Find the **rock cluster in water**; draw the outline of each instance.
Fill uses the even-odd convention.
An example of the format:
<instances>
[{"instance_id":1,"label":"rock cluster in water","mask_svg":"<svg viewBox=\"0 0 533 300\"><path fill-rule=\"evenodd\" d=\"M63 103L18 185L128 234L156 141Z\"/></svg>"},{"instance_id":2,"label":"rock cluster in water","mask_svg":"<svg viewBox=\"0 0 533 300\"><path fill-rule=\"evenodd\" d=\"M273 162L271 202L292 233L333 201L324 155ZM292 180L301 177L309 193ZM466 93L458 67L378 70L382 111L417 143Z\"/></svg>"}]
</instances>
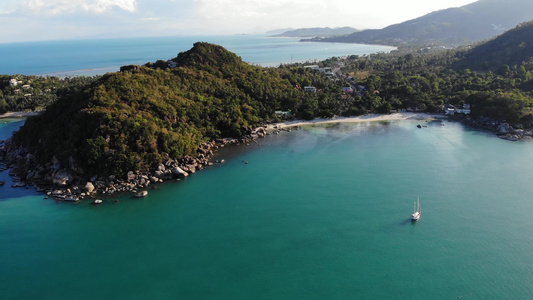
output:
<instances>
[{"instance_id":1,"label":"rock cluster in water","mask_svg":"<svg viewBox=\"0 0 533 300\"><path fill-rule=\"evenodd\" d=\"M108 195L129 193L136 194L153 184L179 180L216 163L224 162L210 160L214 153L213 151L228 144L235 144L248 143L265 136L267 132L263 126L254 130L248 129L244 137L236 139L232 138L219 139L199 145L196 157L184 156L177 159L173 159L166 155L166 159L154 170L147 172L132 170L124 177L113 175L104 177L100 176L94 176L87 180L80 176L83 172L73 163L74 159L70 159L68 164L62 163L54 157L51 162L44 165L38 163L34 155L26 149L12 144L10 140L0 142L0 166L1 170L9 169L15 183L11 187L18 187L35 186L38 191L44 192L48 196L63 201L78 201L88 197L94 197L98 195Z\"/></svg>"},{"instance_id":2,"label":"rock cluster in water","mask_svg":"<svg viewBox=\"0 0 533 300\"><path fill-rule=\"evenodd\" d=\"M510 124L503 120L496 120L486 117L480 117L474 118L467 116L460 119L464 123L472 126L484 128L490 130L496 134L501 138L506 140L513 141L517 141L523 138L529 137L533 137L533 127L525 125L521 123L516 123Z\"/></svg>"}]
</instances>

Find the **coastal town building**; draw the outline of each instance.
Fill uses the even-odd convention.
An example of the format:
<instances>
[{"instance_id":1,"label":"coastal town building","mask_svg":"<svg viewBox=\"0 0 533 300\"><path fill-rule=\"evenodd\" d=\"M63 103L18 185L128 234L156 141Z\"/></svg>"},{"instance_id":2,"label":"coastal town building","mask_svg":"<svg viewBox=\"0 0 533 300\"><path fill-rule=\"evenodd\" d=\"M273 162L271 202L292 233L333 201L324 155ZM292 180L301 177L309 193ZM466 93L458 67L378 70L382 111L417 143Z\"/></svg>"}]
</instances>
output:
<instances>
[{"instance_id":1,"label":"coastal town building","mask_svg":"<svg viewBox=\"0 0 533 300\"><path fill-rule=\"evenodd\" d=\"M465 104L461 107L463 108L458 108L452 105L448 104L444 106L444 111L446 115L450 115L452 116L456 114L461 114L470 115L471 111L471 107L470 104Z\"/></svg>"},{"instance_id":2,"label":"coastal town building","mask_svg":"<svg viewBox=\"0 0 533 300\"><path fill-rule=\"evenodd\" d=\"M331 68L329 67L322 67L324 68L317 66L319 65L310 65L308 66L304 66L304 68L310 68L315 71L322 73L323 73L329 78L333 77L334 73L333 73Z\"/></svg>"},{"instance_id":3,"label":"coastal town building","mask_svg":"<svg viewBox=\"0 0 533 300\"><path fill-rule=\"evenodd\" d=\"M310 86L305 86L304 89L305 92L312 93L316 93L316 87Z\"/></svg>"},{"instance_id":4,"label":"coastal town building","mask_svg":"<svg viewBox=\"0 0 533 300\"><path fill-rule=\"evenodd\" d=\"M343 93L346 94L351 94L353 93L353 89L350 87L343 87L342 90Z\"/></svg>"}]
</instances>

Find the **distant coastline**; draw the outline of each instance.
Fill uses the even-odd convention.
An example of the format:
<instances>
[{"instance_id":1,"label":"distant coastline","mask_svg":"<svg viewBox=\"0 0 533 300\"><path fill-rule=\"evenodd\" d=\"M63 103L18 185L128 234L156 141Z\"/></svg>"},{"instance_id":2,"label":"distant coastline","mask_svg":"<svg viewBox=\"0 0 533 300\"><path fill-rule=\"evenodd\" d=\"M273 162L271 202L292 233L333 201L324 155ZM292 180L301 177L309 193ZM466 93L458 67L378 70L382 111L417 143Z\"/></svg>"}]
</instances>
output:
<instances>
[{"instance_id":1,"label":"distant coastline","mask_svg":"<svg viewBox=\"0 0 533 300\"><path fill-rule=\"evenodd\" d=\"M337 43L332 43L325 49L324 44L317 43L305 45L299 42L299 38L270 38L263 35L234 35L230 36L186 36L139 38L51 41L0 44L0 63L3 74L16 74L65 77L70 76L94 76L116 71L122 66L132 64L143 64L161 59L167 59L175 57L177 53L188 50L197 41L207 41L224 47L240 56L245 62L266 67L274 67L293 62L301 62L321 60L333 57L352 55L362 55L380 52L388 52L397 48L393 47ZM40 56L31 55L37 44L40 50Z\"/></svg>"}]
</instances>

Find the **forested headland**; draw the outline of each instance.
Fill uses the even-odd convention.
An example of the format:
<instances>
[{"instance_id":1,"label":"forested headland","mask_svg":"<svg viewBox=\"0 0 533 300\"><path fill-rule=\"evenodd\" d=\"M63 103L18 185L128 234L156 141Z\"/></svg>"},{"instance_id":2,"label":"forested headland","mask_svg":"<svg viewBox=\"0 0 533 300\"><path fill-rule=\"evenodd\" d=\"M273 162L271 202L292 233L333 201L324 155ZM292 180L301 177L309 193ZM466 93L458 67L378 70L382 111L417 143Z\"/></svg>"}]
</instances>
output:
<instances>
[{"instance_id":1,"label":"forested headland","mask_svg":"<svg viewBox=\"0 0 533 300\"><path fill-rule=\"evenodd\" d=\"M470 105L472 117L486 117L499 122L520 122L526 126L532 125L533 55L529 48L533 43L533 23L526 23L497 38L474 47L453 50L423 49L328 59L319 63L320 67L328 67L337 72L335 76L329 77L302 64L265 68L244 63L238 56L217 45L201 42L169 61L159 61L142 66L123 67L122 71L98 77L69 79L42 78L32 78L32 89L42 91L39 95L53 94L35 103L24 98L23 108L46 106L46 111L40 116L29 118L24 126L11 138L7 157L26 164L24 176L54 179L56 173L68 174L66 184L80 184L88 178L114 176L122 178L130 171L151 173L170 159L205 154L198 148L203 143L225 137L240 137L251 134L253 128L285 118L308 119L319 117L350 116L368 113L388 113L401 110L442 112L445 105ZM3 95L11 95L13 76L3 76ZM39 80L63 87L37 88Z\"/></svg>"}]
</instances>

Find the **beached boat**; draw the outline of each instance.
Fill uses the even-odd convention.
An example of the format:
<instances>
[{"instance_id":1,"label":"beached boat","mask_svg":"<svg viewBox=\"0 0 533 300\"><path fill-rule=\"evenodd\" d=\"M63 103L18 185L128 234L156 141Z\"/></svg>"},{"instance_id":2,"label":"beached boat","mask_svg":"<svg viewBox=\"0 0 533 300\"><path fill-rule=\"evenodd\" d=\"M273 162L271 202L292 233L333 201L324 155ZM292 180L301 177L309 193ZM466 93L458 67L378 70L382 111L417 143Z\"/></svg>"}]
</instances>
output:
<instances>
[{"instance_id":1,"label":"beached boat","mask_svg":"<svg viewBox=\"0 0 533 300\"><path fill-rule=\"evenodd\" d=\"M419 197L417 197L417 202L414 202L414 211L412 215L411 216L411 220L413 221L417 221L420 217L421 215L421 211L420 206Z\"/></svg>"}]
</instances>

